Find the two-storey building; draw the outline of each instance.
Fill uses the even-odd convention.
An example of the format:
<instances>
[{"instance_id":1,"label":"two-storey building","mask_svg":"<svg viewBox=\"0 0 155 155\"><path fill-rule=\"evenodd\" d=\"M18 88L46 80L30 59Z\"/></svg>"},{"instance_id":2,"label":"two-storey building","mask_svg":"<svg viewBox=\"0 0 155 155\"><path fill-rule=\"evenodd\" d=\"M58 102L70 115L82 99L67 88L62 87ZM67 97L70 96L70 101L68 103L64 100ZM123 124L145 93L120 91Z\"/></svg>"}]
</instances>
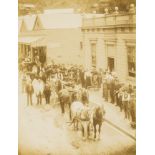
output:
<instances>
[{"instance_id":1,"label":"two-storey building","mask_svg":"<svg viewBox=\"0 0 155 155\"><path fill-rule=\"evenodd\" d=\"M130 12L126 13L119 13L117 7L115 8L115 12L112 14L108 14L108 8L104 11L107 12L100 17L96 17L95 13L94 16L90 18L85 15L83 15L83 23L82 28L83 36L82 34L83 42L83 49L85 64L85 68L90 69L93 67L100 69L106 70L113 71L117 73L118 77L121 81L130 81L135 82L136 72L136 17L134 7L132 4Z\"/></svg>"}]
</instances>

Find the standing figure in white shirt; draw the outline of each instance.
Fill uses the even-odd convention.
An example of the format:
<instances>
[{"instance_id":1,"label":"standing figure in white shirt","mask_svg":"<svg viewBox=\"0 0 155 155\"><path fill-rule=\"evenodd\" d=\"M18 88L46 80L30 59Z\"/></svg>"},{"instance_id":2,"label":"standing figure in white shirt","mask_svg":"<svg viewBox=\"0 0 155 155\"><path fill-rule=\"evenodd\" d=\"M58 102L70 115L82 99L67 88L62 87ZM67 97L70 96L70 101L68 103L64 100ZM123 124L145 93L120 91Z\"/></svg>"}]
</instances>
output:
<instances>
[{"instance_id":1,"label":"standing figure in white shirt","mask_svg":"<svg viewBox=\"0 0 155 155\"><path fill-rule=\"evenodd\" d=\"M34 92L37 98L37 104L39 105L40 104L41 106L42 102L42 97L44 88L44 84L42 80L40 79L34 79L32 84L34 88Z\"/></svg>"}]
</instances>

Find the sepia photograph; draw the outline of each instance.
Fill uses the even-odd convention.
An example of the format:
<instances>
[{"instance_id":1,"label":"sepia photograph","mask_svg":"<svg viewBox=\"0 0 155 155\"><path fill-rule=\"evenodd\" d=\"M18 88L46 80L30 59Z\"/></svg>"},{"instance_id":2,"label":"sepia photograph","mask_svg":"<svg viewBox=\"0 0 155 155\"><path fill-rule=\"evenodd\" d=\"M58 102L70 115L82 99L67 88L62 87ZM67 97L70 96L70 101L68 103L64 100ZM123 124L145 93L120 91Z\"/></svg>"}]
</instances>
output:
<instances>
[{"instance_id":1,"label":"sepia photograph","mask_svg":"<svg viewBox=\"0 0 155 155\"><path fill-rule=\"evenodd\" d=\"M18 155L136 155L136 0L18 0Z\"/></svg>"}]
</instances>

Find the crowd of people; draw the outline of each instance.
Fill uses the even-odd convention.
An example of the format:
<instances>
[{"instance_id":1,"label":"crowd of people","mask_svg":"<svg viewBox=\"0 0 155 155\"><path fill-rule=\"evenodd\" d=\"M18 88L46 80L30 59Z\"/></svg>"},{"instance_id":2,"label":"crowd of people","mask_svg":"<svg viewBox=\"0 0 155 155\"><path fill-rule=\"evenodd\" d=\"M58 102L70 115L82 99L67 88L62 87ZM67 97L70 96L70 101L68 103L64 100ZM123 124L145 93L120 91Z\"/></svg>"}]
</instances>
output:
<instances>
[{"instance_id":1,"label":"crowd of people","mask_svg":"<svg viewBox=\"0 0 155 155\"><path fill-rule=\"evenodd\" d=\"M75 89L79 87L83 88L87 90L90 88L96 88L97 90L102 88L103 96L104 100L111 103L114 104L119 107L121 112L124 112L124 116L126 120L127 119L131 120L131 123L132 127L135 127L136 121L135 107L136 103L135 98L135 87L129 84L129 85L124 84L120 82L116 74L116 73L105 71L104 73L102 70L98 71L97 72L94 68L92 71L86 70L84 70L82 66L73 65L67 66L66 66L62 64L40 65L33 64L33 65L28 67L24 66L21 68L22 76L22 92L26 92L27 96L27 105L32 105L33 103L33 94L35 94L37 101L38 105L42 104L42 99L44 96L46 103L46 104L50 104L52 101L52 105L53 104L57 102L58 94L58 92L65 87L73 88Z\"/></svg>"},{"instance_id":2,"label":"crowd of people","mask_svg":"<svg viewBox=\"0 0 155 155\"><path fill-rule=\"evenodd\" d=\"M82 67L81 66L73 65L68 66L52 64L52 65L41 66L33 65L31 67L24 67L21 69L22 75L22 92L26 91L27 95L27 103L28 105L32 105L32 97L34 93L37 98L37 104L42 104L42 98L44 95L47 104L49 104L52 98L53 103L57 101L53 101L58 96L58 92L65 87L71 88L75 90L76 89L81 87L87 90L89 87L93 86L97 88L100 88L102 83L101 78L101 74L95 71L92 72L84 71Z\"/></svg>"},{"instance_id":3,"label":"crowd of people","mask_svg":"<svg viewBox=\"0 0 155 155\"><path fill-rule=\"evenodd\" d=\"M126 85L128 84L121 83L116 75L117 74L115 74L108 72L107 72L103 80L103 98L107 101L113 104L114 104L119 107L121 112L124 112L124 118L130 120L131 120L131 126L134 127L135 127L136 123L136 87L130 84Z\"/></svg>"}]
</instances>

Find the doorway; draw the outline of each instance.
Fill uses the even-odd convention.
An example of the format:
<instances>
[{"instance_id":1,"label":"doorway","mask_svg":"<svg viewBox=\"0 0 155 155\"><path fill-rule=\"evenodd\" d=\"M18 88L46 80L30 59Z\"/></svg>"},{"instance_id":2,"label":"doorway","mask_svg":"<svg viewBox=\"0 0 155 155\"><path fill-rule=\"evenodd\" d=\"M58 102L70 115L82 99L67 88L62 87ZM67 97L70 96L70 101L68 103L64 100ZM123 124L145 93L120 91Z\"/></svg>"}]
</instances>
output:
<instances>
[{"instance_id":1,"label":"doorway","mask_svg":"<svg viewBox=\"0 0 155 155\"><path fill-rule=\"evenodd\" d=\"M44 46L41 46L33 48L33 54L34 62L37 57L38 57L39 62L43 64L46 62L46 47Z\"/></svg>"},{"instance_id":2,"label":"doorway","mask_svg":"<svg viewBox=\"0 0 155 155\"><path fill-rule=\"evenodd\" d=\"M114 71L114 58L108 57L108 68L110 72Z\"/></svg>"}]
</instances>

